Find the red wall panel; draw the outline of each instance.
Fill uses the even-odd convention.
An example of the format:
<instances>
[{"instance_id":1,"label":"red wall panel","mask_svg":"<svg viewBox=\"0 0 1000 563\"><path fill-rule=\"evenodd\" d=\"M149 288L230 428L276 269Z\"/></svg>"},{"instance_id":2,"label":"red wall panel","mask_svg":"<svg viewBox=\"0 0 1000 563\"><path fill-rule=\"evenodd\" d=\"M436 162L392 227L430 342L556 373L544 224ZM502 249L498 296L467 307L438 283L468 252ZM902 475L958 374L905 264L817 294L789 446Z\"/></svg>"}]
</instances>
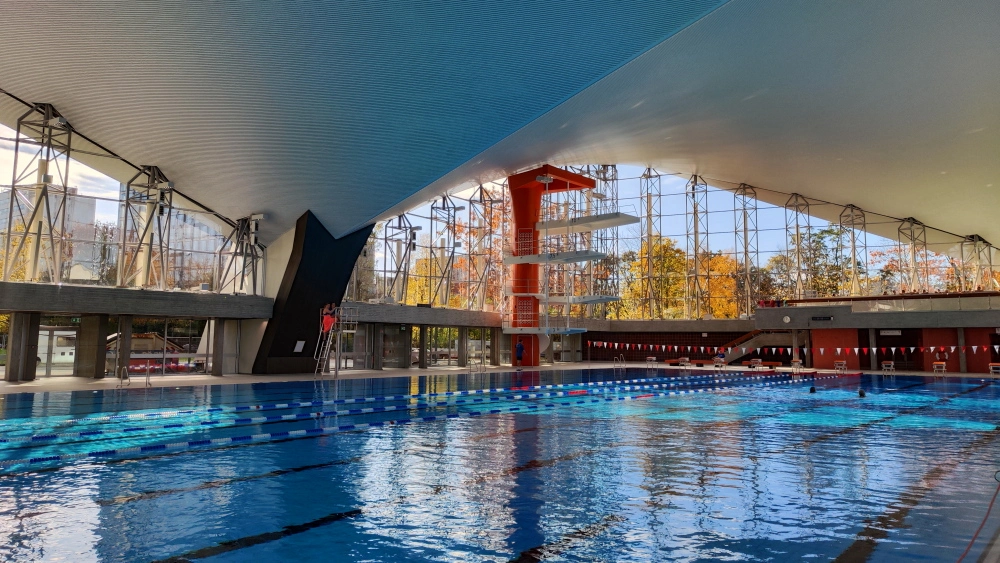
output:
<instances>
[{"instance_id":1,"label":"red wall panel","mask_svg":"<svg viewBox=\"0 0 1000 563\"><path fill-rule=\"evenodd\" d=\"M859 359L853 349L859 346L857 329L816 329L811 331L811 345L813 349L813 367L820 369L834 369L834 361L841 360L846 360L849 369L860 369ZM836 355L836 348L841 348L841 355ZM824 353L820 353L819 348L824 348ZM863 359L868 363L868 359L866 355Z\"/></svg>"}]
</instances>

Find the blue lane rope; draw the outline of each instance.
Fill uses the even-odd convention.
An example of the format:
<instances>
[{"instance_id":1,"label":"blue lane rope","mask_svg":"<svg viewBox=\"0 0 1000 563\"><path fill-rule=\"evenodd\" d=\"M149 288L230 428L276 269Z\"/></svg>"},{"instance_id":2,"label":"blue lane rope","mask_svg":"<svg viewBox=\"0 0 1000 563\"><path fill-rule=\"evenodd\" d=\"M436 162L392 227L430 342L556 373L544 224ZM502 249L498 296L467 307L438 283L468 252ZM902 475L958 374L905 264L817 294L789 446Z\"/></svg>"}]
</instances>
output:
<instances>
[{"instance_id":1,"label":"blue lane rope","mask_svg":"<svg viewBox=\"0 0 1000 563\"><path fill-rule=\"evenodd\" d=\"M591 394L598 390L580 390L497 396L484 398L443 401L342 410L230 419L221 419L197 422L168 424L126 428L119 430L93 430L63 433L53 433L7 438L0 438L0 444L16 444L50 442L62 439L104 437L160 430L170 430L188 428L228 428L242 425L303 420L333 416L349 416L401 410L419 410L459 405L516 400L571 396L581 392ZM629 391L699 384L698 382L682 382L661 384L606 387L599 391ZM714 379L712 383L733 383L759 380L770 376L753 376L727 379Z\"/></svg>"},{"instance_id":2,"label":"blue lane rope","mask_svg":"<svg viewBox=\"0 0 1000 563\"><path fill-rule=\"evenodd\" d=\"M675 396L753 387L769 386L836 378L840 375L829 376L795 379L784 381L770 381L735 387L716 387L658 392L645 394L582 400L569 403L558 403L536 404L498 409L407 418L396 420L370 422L306 429L211 439L206 439L103 450L70 454L64 454L23 459L0 461L0 468L7 468L20 465L33 465L56 462L68 462L83 459L103 459L113 457L125 457L145 453L184 450L212 446L221 446L254 442L291 439L388 426L482 416L486 414L502 414L602 402L629 401L649 398Z\"/></svg>"},{"instance_id":3,"label":"blue lane rope","mask_svg":"<svg viewBox=\"0 0 1000 563\"><path fill-rule=\"evenodd\" d=\"M646 378L623 380L558 384L535 386L520 386L505 388L499 388L402 395L392 395L358 398L338 399L282 403L270 403L231 407L226 406L201 409L162 411L147 413L108 415L100 417L87 417L52 421L61 425L66 425L153 418L169 418L200 413L220 413L287 409L292 408L328 406L338 404L351 404L371 402L380 402L446 396L459 396L483 394L508 393L514 391L554 389L582 386L603 386L656 381L674 381L687 379L714 380L715 375L707 375L669 377L663 378ZM757 377L788 377L792 374L757 375ZM741 376L746 372L731 372Z\"/></svg>"}]
</instances>

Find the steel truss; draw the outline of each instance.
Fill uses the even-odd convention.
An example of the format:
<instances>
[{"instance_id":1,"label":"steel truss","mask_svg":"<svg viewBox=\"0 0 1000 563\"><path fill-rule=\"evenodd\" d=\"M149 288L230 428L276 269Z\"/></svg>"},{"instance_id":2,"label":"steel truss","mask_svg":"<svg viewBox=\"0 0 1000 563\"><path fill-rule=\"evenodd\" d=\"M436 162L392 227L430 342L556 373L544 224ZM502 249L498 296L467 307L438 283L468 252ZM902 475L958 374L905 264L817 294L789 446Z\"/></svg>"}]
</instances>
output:
<instances>
[{"instance_id":1,"label":"steel truss","mask_svg":"<svg viewBox=\"0 0 1000 563\"><path fill-rule=\"evenodd\" d=\"M993 274L992 255L992 245L979 235L969 235L961 243L960 247L961 265L961 271L959 277L960 291L973 291L992 290L1000 287Z\"/></svg>"},{"instance_id":2,"label":"steel truss","mask_svg":"<svg viewBox=\"0 0 1000 563\"><path fill-rule=\"evenodd\" d=\"M707 201L708 185L699 175L693 175L688 182L686 188L686 247L688 263L687 269L686 318L699 318L711 313L710 296L711 258L708 241Z\"/></svg>"},{"instance_id":3,"label":"steel truss","mask_svg":"<svg viewBox=\"0 0 1000 563\"><path fill-rule=\"evenodd\" d=\"M51 104L38 103L18 118L15 138L13 172L7 215L2 278L5 282L19 276L28 281L49 281L59 284L63 279L66 260L68 236L66 221L70 155L74 129ZM26 158L21 154L24 147L35 147L35 151L27 150L32 156ZM23 266L24 274L13 274Z\"/></svg>"},{"instance_id":4,"label":"steel truss","mask_svg":"<svg viewBox=\"0 0 1000 563\"><path fill-rule=\"evenodd\" d=\"M589 249L604 253L608 256L604 259L588 263L588 295L620 296L620 292L618 238L619 240L619 228L615 227L594 232L590 236ZM596 189L590 190L589 199L587 214L601 214L617 212L619 204L619 177L617 165L596 165L591 174L597 181ZM596 316L603 318L613 311L617 313L620 308L620 302L586 306L588 316Z\"/></svg>"},{"instance_id":5,"label":"steel truss","mask_svg":"<svg viewBox=\"0 0 1000 563\"><path fill-rule=\"evenodd\" d=\"M900 284L900 290L904 292L916 292L921 293L929 289L928 254L925 225L911 216L902 220L898 228L898 245Z\"/></svg>"},{"instance_id":6,"label":"steel truss","mask_svg":"<svg viewBox=\"0 0 1000 563\"><path fill-rule=\"evenodd\" d=\"M866 294L868 281L867 270L866 220L864 211L855 205L847 205L842 210L839 217L840 234L839 261L843 269L847 284L842 290L850 296L860 296Z\"/></svg>"},{"instance_id":7,"label":"steel truss","mask_svg":"<svg viewBox=\"0 0 1000 563\"><path fill-rule=\"evenodd\" d=\"M737 305L739 315L752 315L759 296L760 282L760 274L758 244L757 201L756 189L742 182L734 191L735 245L736 252L740 253L738 269L738 282L740 289Z\"/></svg>"},{"instance_id":8,"label":"steel truss","mask_svg":"<svg viewBox=\"0 0 1000 563\"><path fill-rule=\"evenodd\" d=\"M173 185L157 166L144 166L124 185L123 216L119 253L117 283L119 287L157 287L163 291L169 288L168 267L170 240L170 226L173 208Z\"/></svg>"},{"instance_id":9,"label":"steel truss","mask_svg":"<svg viewBox=\"0 0 1000 563\"><path fill-rule=\"evenodd\" d=\"M805 297L811 280L808 267L810 261L810 249L812 234L809 201L799 194L793 192L785 205L786 247L790 252L791 263L787 265L789 283L794 299L801 299Z\"/></svg>"},{"instance_id":10,"label":"steel truss","mask_svg":"<svg viewBox=\"0 0 1000 563\"><path fill-rule=\"evenodd\" d=\"M467 308L471 310L484 310L489 292L489 282L494 273L494 247L497 243L495 225L498 219L502 219L504 200L497 197L493 191L481 185L469 199L469 224L466 232L468 253L466 279L467 277L466 302Z\"/></svg>"},{"instance_id":11,"label":"steel truss","mask_svg":"<svg viewBox=\"0 0 1000 563\"><path fill-rule=\"evenodd\" d=\"M230 292L234 294L247 293L255 296L258 292L258 280L259 266L263 259L263 247L257 242L257 234L263 215L253 215L236 220L236 225L217 251L218 276L215 282L216 293Z\"/></svg>"},{"instance_id":12,"label":"steel truss","mask_svg":"<svg viewBox=\"0 0 1000 563\"><path fill-rule=\"evenodd\" d=\"M430 215L430 232L431 236L429 252L430 259L428 274L429 303L448 307L451 298L452 282L452 270L455 262L456 248L461 248L461 243L456 237L458 212L464 210L466 206L457 206L449 195L445 195L432 203ZM434 243L434 236L439 237L437 247Z\"/></svg>"},{"instance_id":13,"label":"steel truss","mask_svg":"<svg viewBox=\"0 0 1000 563\"><path fill-rule=\"evenodd\" d=\"M401 303L405 302L408 287L412 254L417 245L417 231L421 230L421 226L414 226L405 214L400 214L396 218L385 223L383 234L383 263L381 271L381 287L380 296L383 301L390 303Z\"/></svg>"},{"instance_id":14,"label":"steel truss","mask_svg":"<svg viewBox=\"0 0 1000 563\"><path fill-rule=\"evenodd\" d=\"M662 230L662 199L661 176L651 168L646 168L639 180L640 200L645 206L645 213L641 215L640 230L644 240L640 241L640 251L643 262L642 275L642 314L648 318L665 318L664 301L666 295L662 264L656 263L663 258L657 256Z\"/></svg>"}]
</instances>

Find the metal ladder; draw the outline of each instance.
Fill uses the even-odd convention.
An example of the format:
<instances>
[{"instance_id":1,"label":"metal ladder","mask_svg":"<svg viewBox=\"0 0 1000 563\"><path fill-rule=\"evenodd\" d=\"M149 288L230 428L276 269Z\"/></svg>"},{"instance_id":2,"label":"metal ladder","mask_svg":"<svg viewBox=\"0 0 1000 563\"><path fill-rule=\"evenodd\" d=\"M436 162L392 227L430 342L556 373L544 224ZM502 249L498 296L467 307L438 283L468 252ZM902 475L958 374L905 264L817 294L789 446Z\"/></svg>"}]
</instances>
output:
<instances>
[{"instance_id":1,"label":"metal ladder","mask_svg":"<svg viewBox=\"0 0 1000 563\"><path fill-rule=\"evenodd\" d=\"M341 336L346 333L357 333L358 317L358 309L354 307L338 307L334 309L335 322L329 332L324 333L322 325L322 315L320 319L319 335L313 357L317 361L314 372L314 376L321 377L329 372L329 362L332 353L336 360L334 371L335 375L339 375L340 364Z\"/></svg>"}]
</instances>

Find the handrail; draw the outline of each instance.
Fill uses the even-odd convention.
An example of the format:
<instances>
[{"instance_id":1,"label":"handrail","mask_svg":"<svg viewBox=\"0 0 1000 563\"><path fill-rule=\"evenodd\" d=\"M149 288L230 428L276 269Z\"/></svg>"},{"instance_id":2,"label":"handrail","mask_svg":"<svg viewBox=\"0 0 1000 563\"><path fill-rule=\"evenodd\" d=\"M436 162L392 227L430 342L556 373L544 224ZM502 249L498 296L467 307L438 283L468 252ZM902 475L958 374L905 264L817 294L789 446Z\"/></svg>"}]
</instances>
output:
<instances>
[{"instance_id":1,"label":"handrail","mask_svg":"<svg viewBox=\"0 0 1000 563\"><path fill-rule=\"evenodd\" d=\"M722 345L722 348L727 349L735 347L742 343L743 343L764 332L763 330L759 329L754 330L745 334L726 344Z\"/></svg>"},{"instance_id":2,"label":"handrail","mask_svg":"<svg viewBox=\"0 0 1000 563\"><path fill-rule=\"evenodd\" d=\"M131 382L130 375L128 371L128 365L121 367L118 373L116 374L119 381L115 388L122 388L126 386L130 386Z\"/></svg>"}]
</instances>

